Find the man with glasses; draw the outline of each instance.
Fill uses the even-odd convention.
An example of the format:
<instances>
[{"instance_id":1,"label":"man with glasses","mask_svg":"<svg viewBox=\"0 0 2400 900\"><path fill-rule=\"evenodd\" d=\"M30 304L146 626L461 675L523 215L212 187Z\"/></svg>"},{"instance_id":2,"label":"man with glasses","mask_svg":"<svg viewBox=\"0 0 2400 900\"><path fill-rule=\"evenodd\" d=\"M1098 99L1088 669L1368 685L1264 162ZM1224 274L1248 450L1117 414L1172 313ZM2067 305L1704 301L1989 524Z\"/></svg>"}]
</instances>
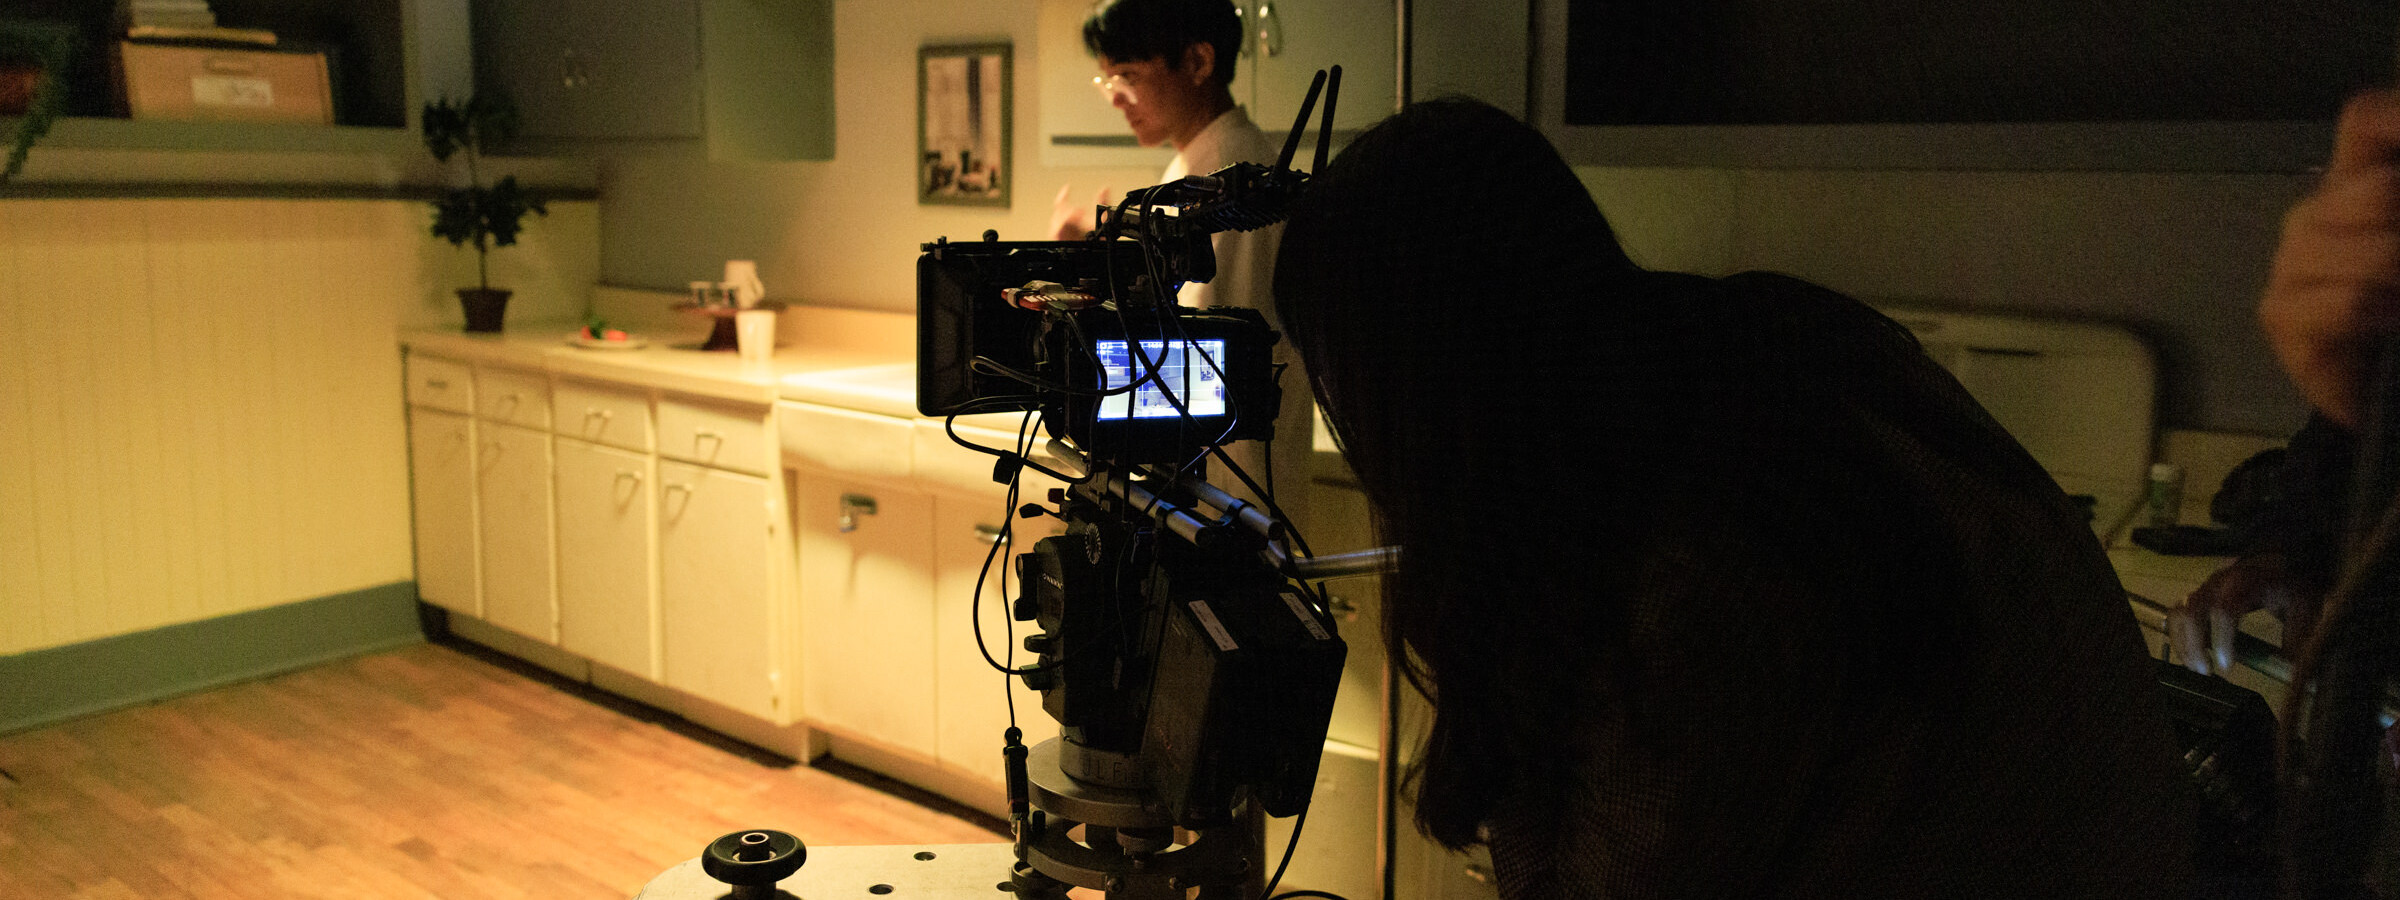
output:
<instances>
[{"instance_id":1,"label":"man with glasses","mask_svg":"<svg viewBox=\"0 0 2400 900\"><path fill-rule=\"evenodd\" d=\"M1172 145L1178 153L1160 178L1161 182L1212 172L1236 162L1274 163L1278 150L1235 102L1229 88L1237 68L1242 29L1240 16L1228 0L1100 0L1083 26L1084 42L1101 66L1093 81L1107 102L1122 112L1141 146ZM1210 283L1187 285L1180 297L1185 304L1200 306L1222 303L1245 308L1268 309L1264 295L1271 278L1275 230L1242 234L1226 233L1213 237L1219 272ZM1060 191L1054 229L1057 240L1079 239L1092 228L1092 206L1070 200L1071 186Z\"/></svg>"},{"instance_id":2,"label":"man with glasses","mask_svg":"<svg viewBox=\"0 0 2400 900\"><path fill-rule=\"evenodd\" d=\"M1121 111L1141 146L1172 145L1178 153L1160 177L1161 182L1210 173L1239 162L1273 165L1280 151L1235 103L1230 88L1239 60L1243 21L1230 0L1098 0L1083 27L1084 42L1101 67L1093 82L1107 101ZM1301 525L1305 513L1292 486L1307 486L1313 420L1306 379L1286 345L1277 346L1275 361L1290 366L1282 381L1285 401L1278 414L1272 474L1256 445L1245 442L1227 447L1227 453L1251 476L1272 491L1281 482L1286 517ZM1200 307L1222 305L1263 311L1271 326L1278 323L1269 295L1280 226L1248 232L1222 232L1211 237L1218 269L1211 282L1186 284L1178 296L1182 304ZM1058 194L1053 222L1056 240L1082 239L1092 228L1093 206L1109 202L1104 190L1092 205L1075 202L1071 185ZM1226 475L1211 480L1246 497L1237 481Z\"/></svg>"}]
</instances>

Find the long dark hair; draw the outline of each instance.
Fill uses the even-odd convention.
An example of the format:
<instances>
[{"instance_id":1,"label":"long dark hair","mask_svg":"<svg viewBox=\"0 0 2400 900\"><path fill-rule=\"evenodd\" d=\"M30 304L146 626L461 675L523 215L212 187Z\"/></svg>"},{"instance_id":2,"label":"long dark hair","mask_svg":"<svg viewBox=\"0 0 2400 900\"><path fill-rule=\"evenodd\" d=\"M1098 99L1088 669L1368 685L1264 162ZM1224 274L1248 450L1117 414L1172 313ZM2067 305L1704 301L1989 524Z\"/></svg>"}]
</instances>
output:
<instances>
[{"instance_id":1,"label":"long dark hair","mask_svg":"<svg viewBox=\"0 0 2400 900\"><path fill-rule=\"evenodd\" d=\"M1403 566L1385 579L1385 643L1409 680L1434 701L1436 716L1413 777L1420 827L1447 846L1471 845L1499 802L1557 782L1556 728L1569 716L1630 715L1626 691L1579 689L1621 668L1635 556L1655 511L1738 484L1758 508L1726 511L1794 536L1784 564L1858 596L1910 599L1937 611L1955 562L1934 511L1851 437L1822 425L1825 398L1836 393L1911 402L1861 382L1926 361L1906 331L1838 294L1775 275L1716 280L1642 270L1629 259L1587 189L1541 134L1505 113L1469 99L1418 102L1362 135L1318 174L1285 228L1274 287L1283 327L1306 361L1316 396L1374 508L1379 539L1403 547ZM1926 617L1883 616L1867 601L1828 613L1856 619L1858 639L1896 650L1859 656L1873 665L1923 667L1932 655L1910 656L1913 637L1886 633ZM1968 449L1994 440L1986 419L1953 435ZM1792 333L1837 335L1828 342L1789 341ZM1895 671L1861 676L1905 685Z\"/></svg>"}]
</instances>

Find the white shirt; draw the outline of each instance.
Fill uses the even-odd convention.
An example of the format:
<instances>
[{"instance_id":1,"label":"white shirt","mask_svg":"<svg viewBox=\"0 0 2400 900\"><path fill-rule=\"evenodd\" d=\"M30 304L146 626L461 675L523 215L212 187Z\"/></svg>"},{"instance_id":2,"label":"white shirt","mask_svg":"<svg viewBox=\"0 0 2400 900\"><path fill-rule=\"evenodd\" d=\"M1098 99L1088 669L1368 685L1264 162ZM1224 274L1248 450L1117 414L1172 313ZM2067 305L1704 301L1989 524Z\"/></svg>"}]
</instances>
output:
<instances>
[{"instance_id":1,"label":"white shirt","mask_svg":"<svg viewBox=\"0 0 2400 900\"><path fill-rule=\"evenodd\" d=\"M1177 297L1182 304L1204 308L1219 304L1262 311L1270 327L1282 330L1271 296L1274 266L1282 229L1280 224L1248 232L1220 232L1210 237L1217 261L1216 276L1208 283L1187 283ZM1289 367L1282 378L1283 400L1276 421L1273 480L1278 499L1292 524L1306 534L1314 412L1309 382L1287 340L1274 347L1273 361ZM1280 152L1238 105L1215 118L1179 151L1160 178L1163 184L1193 174L1209 174L1239 161L1273 166ZM1240 442L1226 447L1228 455L1262 485L1268 480L1267 461L1255 442ZM1245 499L1258 500L1235 479L1213 470L1209 481Z\"/></svg>"},{"instance_id":2,"label":"white shirt","mask_svg":"<svg viewBox=\"0 0 2400 900\"><path fill-rule=\"evenodd\" d=\"M1275 253L1282 229L1279 225L1250 232L1220 232L1210 238L1217 258L1217 274L1209 283L1188 283L1177 296L1183 304L1204 308L1218 303L1265 312L1271 326L1277 323L1270 294ZM1280 151L1249 118L1243 108L1236 106L1212 120L1180 150L1161 176L1161 182L1171 182L1192 174L1209 174L1240 161L1272 166Z\"/></svg>"}]
</instances>

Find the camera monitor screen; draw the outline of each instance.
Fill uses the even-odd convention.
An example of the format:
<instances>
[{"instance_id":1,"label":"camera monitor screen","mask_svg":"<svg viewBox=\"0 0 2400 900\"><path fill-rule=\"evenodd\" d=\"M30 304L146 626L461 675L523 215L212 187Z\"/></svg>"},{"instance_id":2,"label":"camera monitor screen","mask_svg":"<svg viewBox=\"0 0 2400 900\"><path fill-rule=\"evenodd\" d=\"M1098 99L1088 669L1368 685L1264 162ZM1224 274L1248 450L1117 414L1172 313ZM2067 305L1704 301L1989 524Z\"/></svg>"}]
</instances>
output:
<instances>
[{"instance_id":1,"label":"camera monitor screen","mask_svg":"<svg viewBox=\"0 0 2400 900\"><path fill-rule=\"evenodd\" d=\"M1194 417L1221 416L1227 413L1226 341L1219 339L1163 341L1098 340L1093 344L1099 362L1100 388L1113 389L1131 384L1155 367L1157 378L1127 392L1102 397L1096 417L1103 420L1174 418L1187 412ZM1185 408L1179 412L1173 403L1180 400Z\"/></svg>"}]
</instances>

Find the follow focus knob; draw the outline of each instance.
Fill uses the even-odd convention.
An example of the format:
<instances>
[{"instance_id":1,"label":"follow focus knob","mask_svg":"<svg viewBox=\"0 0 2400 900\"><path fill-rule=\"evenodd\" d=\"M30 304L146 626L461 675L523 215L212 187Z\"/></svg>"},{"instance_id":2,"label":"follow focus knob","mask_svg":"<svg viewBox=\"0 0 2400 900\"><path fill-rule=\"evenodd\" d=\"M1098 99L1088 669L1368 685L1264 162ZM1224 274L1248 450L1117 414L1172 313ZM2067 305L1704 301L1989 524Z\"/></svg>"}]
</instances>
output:
<instances>
[{"instance_id":1,"label":"follow focus knob","mask_svg":"<svg viewBox=\"0 0 2400 900\"><path fill-rule=\"evenodd\" d=\"M776 895L776 883L794 874L806 862L806 846L794 835L776 830L756 829L730 833L713 841L701 855L702 869L712 878L732 886L731 896L736 900L768 900Z\"/></svg>"}]
</instances>

